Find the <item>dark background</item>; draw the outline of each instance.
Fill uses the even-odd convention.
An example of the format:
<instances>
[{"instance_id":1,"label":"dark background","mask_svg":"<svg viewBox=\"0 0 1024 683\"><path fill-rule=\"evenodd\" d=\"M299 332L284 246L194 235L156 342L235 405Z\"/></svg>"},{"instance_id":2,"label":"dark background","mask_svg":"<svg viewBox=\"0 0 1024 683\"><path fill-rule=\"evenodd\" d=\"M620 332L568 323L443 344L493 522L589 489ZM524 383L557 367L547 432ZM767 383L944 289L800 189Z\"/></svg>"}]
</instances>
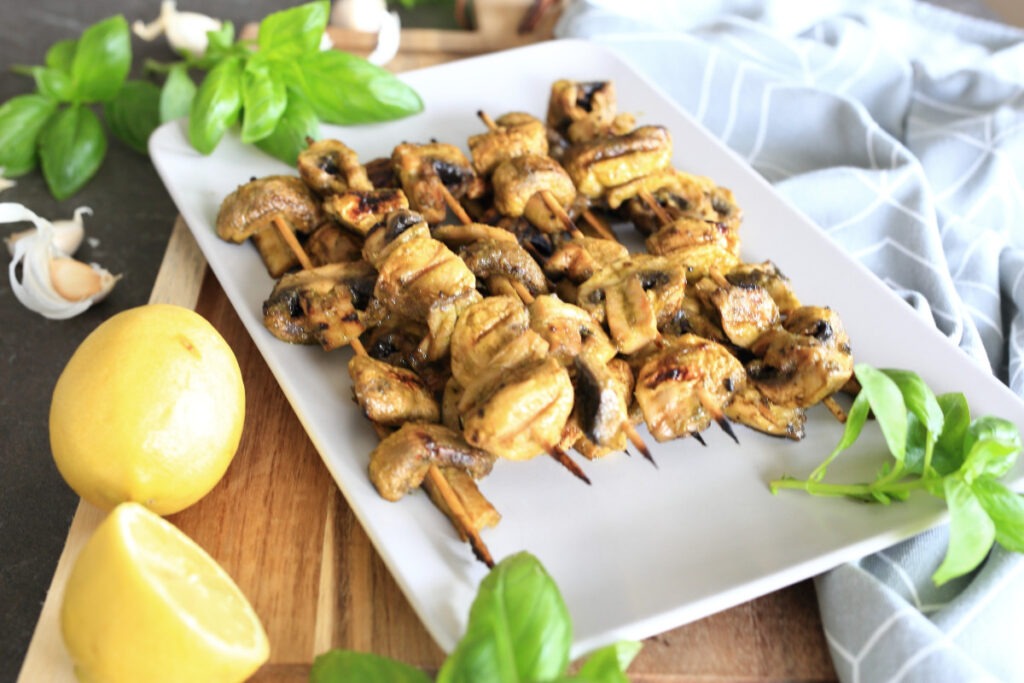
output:
<instances>
[{"instance_id":1,"label":"dark background","mask_svg":"<svg viewBox=\"0 0 1024 683\"><path fill-rule=\"evenodd\" d=\"M108 152L99 172L77 195L60 203L51 197L38 170L17 179L16 187L0 193L0 202L19 202L49 220L69 218L77 206L91 206L94 215L85 217L87 243L75 255L81 261L96 262L123 277L106 300L76 318L53 322L23 307L13 295L6 272L10 257L1 246L4 276L0 279L0 584L0 681L16 680L79 498L65 485L52 461L48 439L48 411L53 385L77 345L102 321L122 310L147 303L177 212L148 158L108 135ZM33 80L10 72L13 65L42 65L47 48L60 39L77 38L88 25L120 12L129 21L151 21L158 13L160 0L0 0L0 102L34 90ZM204 3L179 0L178 9L199 11L235 23L237 30L273 11L300 4L297 0L210 0ZM149 44L133 36L133 77L141 77L145 58L167 61L177 59L162 37ZM451 5L405 13L405 25L445 25L451 15ZM0 237L27 226L0 225Z\"/></svg>"}]
</instances>

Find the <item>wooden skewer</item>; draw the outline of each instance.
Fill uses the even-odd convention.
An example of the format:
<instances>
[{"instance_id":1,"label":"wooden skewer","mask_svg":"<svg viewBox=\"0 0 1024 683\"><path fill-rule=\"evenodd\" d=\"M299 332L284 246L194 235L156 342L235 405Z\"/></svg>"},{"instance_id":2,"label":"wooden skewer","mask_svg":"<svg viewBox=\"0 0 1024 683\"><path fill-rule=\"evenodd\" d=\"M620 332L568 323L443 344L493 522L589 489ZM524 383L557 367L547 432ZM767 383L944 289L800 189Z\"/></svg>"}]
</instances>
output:
<instances>
[{"instance_id":1,"label":"wooden skewer","mask_svg":"<svg viewBox=\"0 0 1024 683\"><path fill-rule=\"evenodd\" d=\"M454 213L461 223L467 225L473 222L471 217L467 214L465 210L443 182L441 183L442 193L446 203L450 210Z\"/></svg>"},{"instance_id":2,"label":"wooden skewer","mask_svg":"<svg viewBox=\"0 0 1024 683\"><path fill-rule=\"evenodd\" d=\"M637 194L648 206L654 213L662 225L667 225L673 221L671 217L649 191L645 189L641 189Z\"/></svg>"},{"instance_id":3,"label":"wooden skewer","mask_svg":"<svg viewBox=\"0 0 1024 683\"><path fill-rule=\"evenodd\" d=\"M477 115L483 122L489 130L493 132L501 130L501 127L497 125L493 119L486 111L482 110L478 110Z\"/></svg>"},{"instance_id":4,"label":"wooden skewer","mask_svg":"<svg viewBox=\"0 0 1024 683\"><path fill-rule=\"evenodd\" d=\"M591 482L589 477L585 474L576 462L572 460L566 451L557 445L546 447L546 449L549 455L578 478L590 486Z\"/></svg>"},{"instance_id":5,"label":"wooden skewer","mask_svg":"<svg viewBox=\"0 0 1024 683\"><path fill-rule=\"evenodd\" d=\"M700 383L694 384L694 390L700 403L713 419L726 434L732 438L735 443L739 444L738 438L733 430L729 421L722 411L721 406L717 404Z\"/></svg>"},{"instance_id":6,"label":"wooden skewer","mask_svg":"<svg viewBox=\"0 0 1024 683\"><path fill-rule=\"evenodd\" d=\"M657 464L652 455L649 449L636 429L629 421L625 421L621 428L625 433L628 439L633 445L643 456L646 459L657 468Z\"/></svg>"},{"instance_id":7,"label":"wooden skewer","mask_svg":"<svg viewBox=\"0 0 1024 683\"><path fill-rule=\"evenodd\" d=\"M838 403L832 395L822 400L824 404L840 423L845 424L847 420L847 413Z\"/></svg>"},{"instance_id":8,"label":"wooden skewer","mask_svg":"<svg viewBox=\"0 0 1024 683\"><path fill-rule=\"evenodd\" d=\"M559 204L557 200L549 190L545 189L540 191L540 195L545 204L548 208L562 224L565 228L573 237L578 239L584 237L583 233L579 229L575 224L564 208Z\"/></svg>"},{"instance_id":9,"label":"wooden skewer","mask_svg":"<svg viewBox=\"0 0 1024 683\"><path fill-rule=\"evenodd\" d=\"M618 242L618 238L608 225L589 209L586 209L582 214L584 219L594 230L602 238Z\"/></svg>"},{"instance_id":10,"label":"wooden skewer","mask_svg":"<svg viewBox=\"0 0 1024 683\"><path fill-rule=\"evenodd\" d=\"M284 240L295 255L304 270L312 270L314 266L306 253L296 238L294 233L281 216L277 215L272 220L272 222L278 230Z\"/></svg>"},{"instance_id":11,"label":"wooden skewer","mask_svg":"<svg viewBox=\"0 0 1024 683\"><path fill-rule=\"evenodd\" d=\"M707 445L705 441L699 432L694 431L689 434L703 446Z\"/></svg>"}]
</instances>

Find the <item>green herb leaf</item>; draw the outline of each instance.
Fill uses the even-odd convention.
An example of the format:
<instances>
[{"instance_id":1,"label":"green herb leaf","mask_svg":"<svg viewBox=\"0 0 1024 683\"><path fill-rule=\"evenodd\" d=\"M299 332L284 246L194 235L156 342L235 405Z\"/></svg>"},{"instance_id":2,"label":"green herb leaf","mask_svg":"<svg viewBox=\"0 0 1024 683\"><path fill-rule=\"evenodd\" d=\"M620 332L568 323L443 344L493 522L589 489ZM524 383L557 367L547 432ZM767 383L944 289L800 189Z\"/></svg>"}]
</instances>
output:
<instances>
[{"instance_id":1,"label":"green herb leaf","mask_svg":"<svg viewBox=\"0 0 1024 683\"><path fill-rule=\"evenodd\" d=\"M918 374L908 370L892 369L884 369L883 374L893 380L901 392L906 409L916 416L923 426L935 436L941 433L944 422L944 413L935 395Z\"/></svg>"},{"instance_id":2,"label":"green herb leaf","mask_svg":"<svg viewBox=\"0 0 1024 683\"><path fill-rule=\"evenodd\" d=\"M298 154L307 147L306 137L315 139L319 137L319 120L313 108L300 93L289 90L287 94L287 102L286 107L273 132L254 144L262 150L291 166L296 165Z\"/></svg>"},{"instance_id":3,"label":"green herb leaf","mask_svg":"<svg viewBox=\"0 0 1024 683\"><path fill-rule=\"evenodd\" d=\"M858 438L867 419L870 407L867 394L861 391L854 400L848 413L842 437L832 452L810 475L809 481L820 481L825 475L828 467L840 453L850 447Z\"/></svg>"},{"instance_id":4,"label":"green herb leaf","mask_svg":"<svg viewBox=\"0 0 1024 683\"><path fill-rule=\"evenodd\" d=\"M328 50L304 56L292 66L292 80L311 103L323 121L340 125L351 125L400 118L421 111L424 105L418 94L393 74L354 55L335 50Z\"/></svg>"},{"instance_id":5,"label":"green herb leaf","mask_svg":"<svg viewBox=\"0 0 1024 683\"><path fill-rule=\"evenodd\" d=\"M47 97L61 103L71 103L75 98L75 91L71 76L62 70L40 66L27 67L26 72L33 77L38 92Z\"/></svg>"},{"instance_id":6,"label":"green herb leaf","mask_svg":"<svg viewBox=\"0 0 1024 683\"><path fill-rule=\"evenodd\" d=\"M288 60L318 51L321 39L327 24L330 12L330 6L328 0L320 0L270 14L260 22L257 41L261 53L273 53L274 58Z\"/></svg>"},{"instance_id":7,"label":"green herb leaf","mask_svg":"<svg viewBox=\"0 0 1024 683\"><path fill-rule=\"evenodd\" d=\"M197 91L196 85L188 74L187 66L183 64L177 64L168 71L167 77L161 90L159 104L159 115L161 123L186 117L189 113Z\"/></svg>"},{"instance_id":8,"label":"green herb leaf","mask_svg":"<svg viewBox=\"0 0 1024 683\"><path fill-rule=\"evenodd\" d=\"M52 99L38 94L15 96L0 106L0 164L4 169L4 175L8 177L16 177L35 169L37 162L37 143L40 132L58 106Z\"/></svg>"},{"instance_id":9,"label":"green herb leaf","mask_svg":"<svg viewBox=\"0 0 1024 683\"><path fill-rule=\"evenodd\" d=\"M93 111L85 106L75 105L56 113L48 120L39 137L39 151L44 177L53 196L59 200L65 199L79 190L98 171L106 152L107 142L101 123Z\"/></svg>"},{"instance_id":10,"label":"green herb leaf","mask_svg":"<svg viewBox=\"0 0 1024 683\"><path fill-rule=\"evenodd\" d=\"M968 428L963 443L963 449L967 455L961 470L969 481L978 476L988 475L998 478L1008 473L1016 462L1022 446L1020 434L1014 424L1004 419L993 416L984 416L973 421Z\"/></svg>"},{"instance_id":11,"label":"green herb leaf","mask_svg":"<svg viewBox=\"0 0 1024 683\"><path fill-rule=\"evenodd\" d=\"M219 29L207 32L207 48L203 56L199 57L188 55L187 64L208 71L229 57L234 56L245 56L250 52L246 46L235 43L235 31L233 23L229 21L224 21Z\"/></svg>"},{"instance_id":12,"label":"green herb leaf","mask_svg":"<svg viewBox=\"0 0 1024 683\"><path fill-rule=\"evenodd\" d=\"M590 654L578 672L579 677L595 683L630 683L625 673L630 664L642 647L642 643L635 641L620 641L600 649Z\"/></svg>"},{"instance_id":13,"label":"green herb leaf","mask_svg":"<svg viewBox=\"0 0 1024 683\"><path fill-rule=\"evenodd\" d=\"M568 665L572 628L567 609L555 583L536 559L527 553L519 553L501 560L481 583L471 609L466 633L441 668L437 679L438 683L468 683L482 681L508 682L543 681L560 676Z\"/></svg>"},{"instance_id":14,"label":"green herb leaf","mask_svg":"<svg viewBox=\"0 0 1024 683\"><path fill-rule=\"evenodd\" d=\"M1013 552L1024 553L1024 497L1014 492L991 478L985 477L976 480L972 485L972 489L996 528L996 541L1005 548Z\"/></svg>"},{"instance_id":15,"label":"green herb leaf","mask_svg":"<svg viewBox=\"0 0 1024 683\"><path fill-rule=\"evenodd\" d=\"M341 650L333 650L315 657L310 674L309 683L378 683L383 680L392 683L429 683L430 678L420 670L402 663L378 655Z\"/></svg>"},{"instance_id":16,"label":"green herb leaf","mask_svg":"<svg viewBox=\"0 0 1024 683\"><path fill-rule=\"evenodd\" d=\"M86 28L79 40L70 67L76 100L85 103L110 101L122 86L129 72L132 58L128 24L122 15L116 15Z\"/></svg>"},{"instance_id":17,"label":"green herb leaf","mask_svg":"<svg viewBox=\"0 0 1024 683\"><path fill-rule=\"evenodd\" d=\"M112 133L140 153L148 154L148 138L160 123L160 103L161 91L159 87L148 81L131 80L125 83L114 99L104 105L104 115Z\"/></svg>"},{"instance_id":18,"label":"green herb leaf","mask_svg":"<svg viewBox=\"0 0 1024 683\"><path fill-rule=\"evenodd\" d=\"M236 57L232 57L222 62L207 74L197 92L190 111L188 132L190 142L194 148L204 154L211 154L225 133L238 119L242 104L242 73L244 66L243 59Z\"/></svg>"},{"instance_id":19,"label":"green herb leaf","mask_svg":"<svg viewBox=\"0 0 1024 683\"><path fill-rule=\"evenodd\" d=\"M246 66L242 79L243 115L241 138L244 143L252 143L268 136L274 131L287 105L288 97L283 80L269 67L268 62L257 57L252 58Z\"/></svg>"},{"instance_id":20,"label":"green herb leaf","mask_svg":"<svg viewBox=\"0 0 1024 683\"><path fill-rule=\"evenodd\" d=\"M940 434L936 443L935 456L933 460L933 466L940 475L947 475L959 470L965 457L964 442L971 421L969 409L966 398L962 393L950 393L939 396L937 400L944 414L943 430Z\"/></svg>"},{"instance_id":21,"label":"green herb leaf","mask_svg":"<svg viewBox=\"0 0 1024 683\"><path fill-rule=\"evenodd\" d=\"M856 376L862 387L861 393L866 393L873 413L879 425L891 453L901 466L905 458L907 429L907 409L899 386L882 371L860 363L855 369Z\"/></svg>"},{"instance_id":22,"label":"green herb leaf","mask_svg":"<svg viewBox=\"0 0 1024 683\"><path fill-rule=\"evenodd\" d=\"M941 585L949 580L966 574L973 570L984 560L996 537L995 525L970 486L960 476L952 475L944 479L944 492L950 515L948 548L945 558L931 578L936 585Z\"/></svg>"},{"instance_id":23,"label":"green herb leaf","mask_svg":"<svg viewBox=\"0 0 1024 683\"><path fill-rule=\"evenodd\" d=\"M78 39L67 39L56 42L52 45L47 52L45 58L45 65L50 68L60 71L70 75L72 63L77 49L78 43Z\"/></svg>"}]
</instances>

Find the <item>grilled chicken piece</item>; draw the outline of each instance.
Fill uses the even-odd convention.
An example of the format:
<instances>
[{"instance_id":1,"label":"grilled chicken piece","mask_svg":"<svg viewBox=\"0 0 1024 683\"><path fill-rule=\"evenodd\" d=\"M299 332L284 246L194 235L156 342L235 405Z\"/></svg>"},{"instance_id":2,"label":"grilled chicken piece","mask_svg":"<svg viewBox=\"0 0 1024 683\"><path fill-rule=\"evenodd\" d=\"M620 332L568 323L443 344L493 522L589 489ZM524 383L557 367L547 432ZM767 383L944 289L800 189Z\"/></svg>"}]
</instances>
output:
<instances>
[{"instance_id":1,"label":"grilled chicken piece","mask_svg":"<svg viewBox=\"0 0 1024 683\"><path fill-rule=\"evenodd\" d=\"M849 338L839 317L831 308L804 306L790 312L781 325L765 333L749 349L758 357L748 365L749 376L768 399L779 405L806 408L839 391L853 375L853 361Z\"/></svg>"},{"instance_id":2,"label":"grilled chicken piece","mask_svg":"<svg viewBox=\"0 0 1024 683\"><path fill-rule=\"evenodd\" d=\"M395 366L362 354L357 354L348 362L348 371L353 383L353 390L356 401L368 419L375 423L389 427L398 426L406 422L438 422L440 418L440 408L431 391L416 373L408 369Z\"/></svg>"},{"instance_id":3,"label":"grilled chicken piece","mask_svg":"<svg viewBox=\"0 0 1024 683\"><path fill-rule=\"evenodd\" d=\"M721 344L690 334L686 334L671 341L668 345L649 356L638 371L634 395L651 434L660 442L702 431L708 427L733 397L734 392L744 384L746 375L742 364Z\"/></svg>"},{"instance_id":4,"label":"grilled chicken piece","mask_svg":"<svg viewBox=\"0 0 1024 683\"><path fill-rule=\"evenodd\" d=\"M506 160L525 155L547 156L548 152L547 132L544 123L532 115L521 112L511 112L501 116L494 122L498 128L472 136L467 140L475 171L482 176L490 175L499 164Z\"/></svg>"},{"instance_id":5,"label":"grilled chicken piece","mask_svg":"<svg viewBox=\"0 0 1024 683\"><path fill-rule=\"evenodd\" d=\"M474 242L459 249L459 255L478 280L487 284L492 291L496 288L495 281L514 281L522 284L533 298L548 290L547 281L541 268L530 254L515 241L486 239Z\"/></svg>"},{"instance_id":6,"label":"grilled chicken piece","mask_svg":"<svg viewBox=\"0 0 1024 683\"><path fill-rule=\"evenodd\" d=\"M572 411L574 400L573 388L568 371L553 358L526 361L512 366L494 365L469 387L460 403L463 432L469 443L503 458L514 460L525 460L550 451L559 443L564 426Z\"/></svg>"},{"instance_id":7,"label":"grilled chicken piece","mask_svg":"<svg viewBox=\"0 0 1024 683\"><path fill-rule=\"evenodd\" d=\"M384 438L370 454L369 477L382 497L390 501L396 501L421 485L431 465L459 468L476 480L487 475L492 469L495 457L487 452L469 445L459 433L438 424L407 422L396 431Z\"/></svg>"},{"instance_id":8,"label":"grilled chicken piece","mask_svg":"<svg viewBox=\"0 0 1024 683\"><path fill-rule=\"evenodd\" d=\"M781 313L786 314L802 305L794 292L787 277L781 273L775 264L770 261L765 261L760 263L742 263L726 273L725 277L732 284L738 287L758 286L767 290Z\"/></svg>"},{"instance_id":9,"label":"grilled chicken piece","mask_svg":"<svg viewBox=\"0 0 1024 683\"><path fill-rule=\"evenodd\" d=\"M576 197L576 188L572 179L559 163L550 157L538 155L523 155L501 162L495 169L491 178L494 196L494 205L498 212L505 216L514 217L525 216L528 221L543 231L550 233L565 231L565 226L547 205L541 192L548 192L555 202L564 209L570 206Z\"/></svg>"},{"instance_id":10,"label":"grilled chicken piece","mask_svg":"<svg viewBox=\"0 0 1024 683\"><path fill-rule=\"evenodd\" d=\"M364 237L375 227L384 223L389 215L396 211L409 209L409 201L400 189L385 188L368 190L347 190L324 198L323 205L324 212L343 226Z\"/></svg>"},{"instance_id":11,"label":"grilled chicken piece","mask_svg":"<svg viewBox=\"0 0 1024 683\"><path fill-rule=\"evenodd\" d=\"M766 434L785 437L794 440L801 440L805 434L806 413L802 408L775 404L762 393L755 384L748 382L735 391L731 401L724 408L725 416L734 421Z\"/></svg>"},{"instance_id":12,"label":"grilled chicken piece","mask_svg":"<svg viewBox=\"0 0 1024 683\"><path fill-rule=\"evenodd\" d=\"M644 234L652 233L662 226L662 220L640 195L644 190L657 201L662 211L673 219L685 217L723 223L740 224L742 220L742 212L730 190L717 185L707 177L694 175L672 168L667 168L609 190L605 199L611 209L624 208L627 218Z\"/></svg>"},{"instance_id":13,"label":"grilled chicken piece","mask_svg":"<svg viewBox=\"0 0 1024 683\"><path fill-rule=\"evenodd\" d=\"M713 270L727 272L740 264L739 254L740 242L735 224L721 223L686 217L682 217L659 229L647 238L645 242L648 252L659 255L669 255L689 265L693 275L705 275Z\"/></svg>"},{"instance_id":14,"label":"grilled chicken piece","mask_svg":"<svg viewBox=\"0 0 1024 683\"><path fill-rule=\"evenodd\" d=\"M681 307L685 296L687 272L685 267L673 259L645 254L633 254L602 269L579 286L577 303L601 322L606 322L610 335L621 353L630 354L638 351L659 337L659 325L669 323Z\"/></svg>"},{"instance_id":15,"label":"grilled chicken piece","mask_svg":"<svg viewBox=\"0 0 1024 683\"><path fill-rule=\"evenodd\" d=\"M320 195L326 196L343 192L348 190L367 191L373 188L365 168L359 163L357 154L341 142L333 139L314 141L307 139L308 147L299 154L297 163L299 172L306 184Z\"/></svg>"},{"instance_id":16,"label":"grilled chicken piece","mask_svg":"<svg viewBox=\"0 0 1024 683\"><path fill-rule=\"evenodd\" d=\"M748 348L767 331L779 324L780 316L777 306L767 290L762 287L755 285L740 287L725 281L724 286L711 277L704 277L695 284L693 289L705 304L714 311L719 325L731 343L740 348Z\"/></svg>"},{"instance_id":17,"label":"grilled chicken piece","mask_svg":"<svg viewBox=\"0 0 1024 683\"><path fill-rule=\"evenodd\" d=\"M572 367L576 357L583 354L600 364L606 364L616 355L617 349L598 322L585 310L575 305L563 301L554 295L538 296L528 307L529 315L529 326L549 344L550 348L549 354L566 367Z\"/></svg>"},{"instance_id":18,"label":"grilled chicken piece","mask_svg":"<svg viewBox=\"0 0 1024 683\"><path fill-rule=\"evenodd\" d=\"M607 452L613 450L625 450L628 439L623 428L629 421L628 408L632 398L634 381L631 369L623 359L614 359L605 363L598 357L585 353L574 357L575 379L575 400L574 415L586 440ZM597 451L572 445L590 458L597 457Z\"/></svg>"},{"instance_id":19,"label":"grilled chicken piece","mask_svg":"<svg viewBox=\"0 0 1024 683\"><path fill-rule=\"evenodd\" d=\"M600 199L607 190L668 167L672 156L672 142L668 132L663 126L642 126L627 134L607 137L602 137L574 145L567 150L563 158L563 165L576 186L579 193L590 199Z\"/></svg>"},{"instance_id":20,"label":"grilled chicken piece","mask_svg":"<svg viewBox=\"0 0 1024 683\"><path fill-rule=\"evenodd\" d=\"M377 273L370 265L362 261L331 264L285 275L275 285L269 297L263 304L264 325L277 339L298 344L320 344L328 350L344 345L364 331L365 327L363 310L367 307L375 284Z\"/></svg>"},{"instance_id":21,"label":"grilled chicken piece","mask_svg":"<svg viewBox=\"0 0 1024 683\"><path fill-rule=\"evenodd\" d=\"M481 297L476 288L476 278L464 262L441 242L423 234L421 228L416 232L415 214L408 212L396 212L389 220L387 226L371 233L364 248L364 255L369 245L378 266L379 273L374 292L375 304L395 315L412 320L426 322L429 332L423 347L424 356L431 361L440 359L448 353L451 334L459 313ZM377 232L382 232L383 236L379 241L374 237ZM390 243L385 242L387 236L395 237ZM406 229L398 231L404 225Z\"/></svg>"},{"instance_id":22,"label":"grilled chicken piece","mask_svg":"<svg viewBox=\"0 0 1024 683\"><path fill-rule=\"evenodd\" d=\"M503 228L481 223L470 223L468 224L453 224L439 226L430 231L434 238L443 242L453 250L482 240L518 242L516 235Z\"/></svg>"},{"instance_id":23,"label":"grilled chicken piece","mask_svg":"<svg viewBox=\"0 0 1024 683\"><path fill-rule=\"evenodd\" d=\"M583 82L561 79L552 84L547 115L547 126L561 136L574 143L610 135L620 135L632 129L635 124L634 116L627 114L618 114L614 82Z\"/></svg>"},{"instance_id":24,"label":"grilled chicken piece","mask_svg":"<svg viewBox=\"0 0 1024 683\"><path fill-rule=\"evenodd\" d=\"M495 356L512 341L521 336L529 328L530 320L527 310L519 298L508 296L489 296L465 308L456 321L451 340L451 367L453 378L464 387L471 384L491 365Z\"/></svg>"},{"instance_id":25,"label":"grilled chicken piece","mask_svg":"<svg viewBox=\"0 0 1024 683\"><path fill-rule=\"evenodd\" d=\"M333 263L357 261L361 259L361 242L352 235L333 222L326 222L314 231L305 242L304 248L314 266L319 266Z\"/></svg>"},{"instance_id":26,"label":"grilled chicken piece","mask_svg":"<svg viewBox=\"0 0 1024 683\"><path fill-rule=\"evenodd\" d=\"M413 211L399 210L390 214L384 224L372 229L367 235L363 245L363 258L376 267L380 266L391 251L404 242L415 239L431 238L431 233L429 227L420 214Z\"/></svg>"},{"instance_id":27,"label":"grilled chicken piece","mask_svg":"<svg viewBox=\"0 0 1024 683\"><path fill-rule=\"evenodd\" d=\"M440 223L446 217L448 207L443 192L442 183L456 199L481 197L486 189L483 181L474 170L470 162L459 148L451 144L434 142L426 144L403 143L395 147L392 153L392 161L395 172L412 208L421 213L424 219L431 224Z\"/></svg>"},{"instance_id":28,"label":"grilled chicken piece","mask_svg":"<svg viewBox=\"0 0 1024 683\"><path fill-rule=\"evenodd\" d=\"M379 157L368 161L365 165L367 175L373 187L377 189L389 188L396 189L400 187L400 183L394 169L393 163L390 157Z\"/></svg>"},{"instance_id":29,"label":"grilled chicken piece","mask_svg":"<svg viewBox=\"0 0 1024 683\"><path fill-rule=\"evenodd\" d=\"M628 258L629 250L619 242L605 239L584 237L563 241L544 263L544 271L553 282L565 279L575 284L581 284L605 267L615 262Z\"/></svg>"}]
</instances>

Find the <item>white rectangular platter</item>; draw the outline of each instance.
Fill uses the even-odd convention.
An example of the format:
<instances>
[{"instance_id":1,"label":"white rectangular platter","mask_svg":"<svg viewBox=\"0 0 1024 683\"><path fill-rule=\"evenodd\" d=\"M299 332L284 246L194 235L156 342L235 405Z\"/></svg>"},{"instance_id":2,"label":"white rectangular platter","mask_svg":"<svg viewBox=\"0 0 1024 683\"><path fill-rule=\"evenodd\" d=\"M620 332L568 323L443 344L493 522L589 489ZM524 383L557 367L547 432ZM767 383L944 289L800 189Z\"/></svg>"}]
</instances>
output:
<instances>
[{"instance_id":1,"label":"white rectangular platter","mask_svg":"<svg viewBox=\"0 0 1024 683\"><path fill-rule=\"evenodd\" d=\"M689 439L652 446L658 469L640 457L615 454L596 462L579 461L594 484L586 487L547 457L525 462L500 462L480 486L504 518L483 536L496 560L525 549L539 558L560 587L574 622L574 657L619 638L644 638L743 602L888 546L942 521L942 503L923 495L903 504L884 507L786 492L772 496L766 483L784 473L803 477L833 448L843 429L822 406L811 410L804 441L769 438L738 426L739 446L718 430L706 432L707 447ZM365 160L388 155L398 142L448 141L466 148L466 137L484 130L475 112L525 111L543 117L553 79L614 80L621 110L635 113L640 124L663 124L673 135L676 167L707 176L733 190L746 215L741 234L745 261L775 260L805 303L835 307L847 325L856 359L876 366L914 369L938 392L965 391L975 412L998 414L1024 426L1024 403L978 366L772 190L763 179L609 50L580 41L556 41L402 74L426 101L422 114L392 123L345 128L324 127L322 136L340 138ZM229 135L210 157L197 153L188 145L182 121L163 125L149 141L153 161L221 285L283 389L336 482L420 618L441 647L450 651L463 631L471 601L486 570L421 491L395 504L379 498L365 471L376 436L352 401L346 366L351 351L292 346L277 340L263 327L261 308L273 285L253 247L219 241L213 227L222 198L253 177L297 172ZM855 448L832 467L830 480L867 480L882 461L883 441L870 427Z\"/></svg>"}]
</instances>

